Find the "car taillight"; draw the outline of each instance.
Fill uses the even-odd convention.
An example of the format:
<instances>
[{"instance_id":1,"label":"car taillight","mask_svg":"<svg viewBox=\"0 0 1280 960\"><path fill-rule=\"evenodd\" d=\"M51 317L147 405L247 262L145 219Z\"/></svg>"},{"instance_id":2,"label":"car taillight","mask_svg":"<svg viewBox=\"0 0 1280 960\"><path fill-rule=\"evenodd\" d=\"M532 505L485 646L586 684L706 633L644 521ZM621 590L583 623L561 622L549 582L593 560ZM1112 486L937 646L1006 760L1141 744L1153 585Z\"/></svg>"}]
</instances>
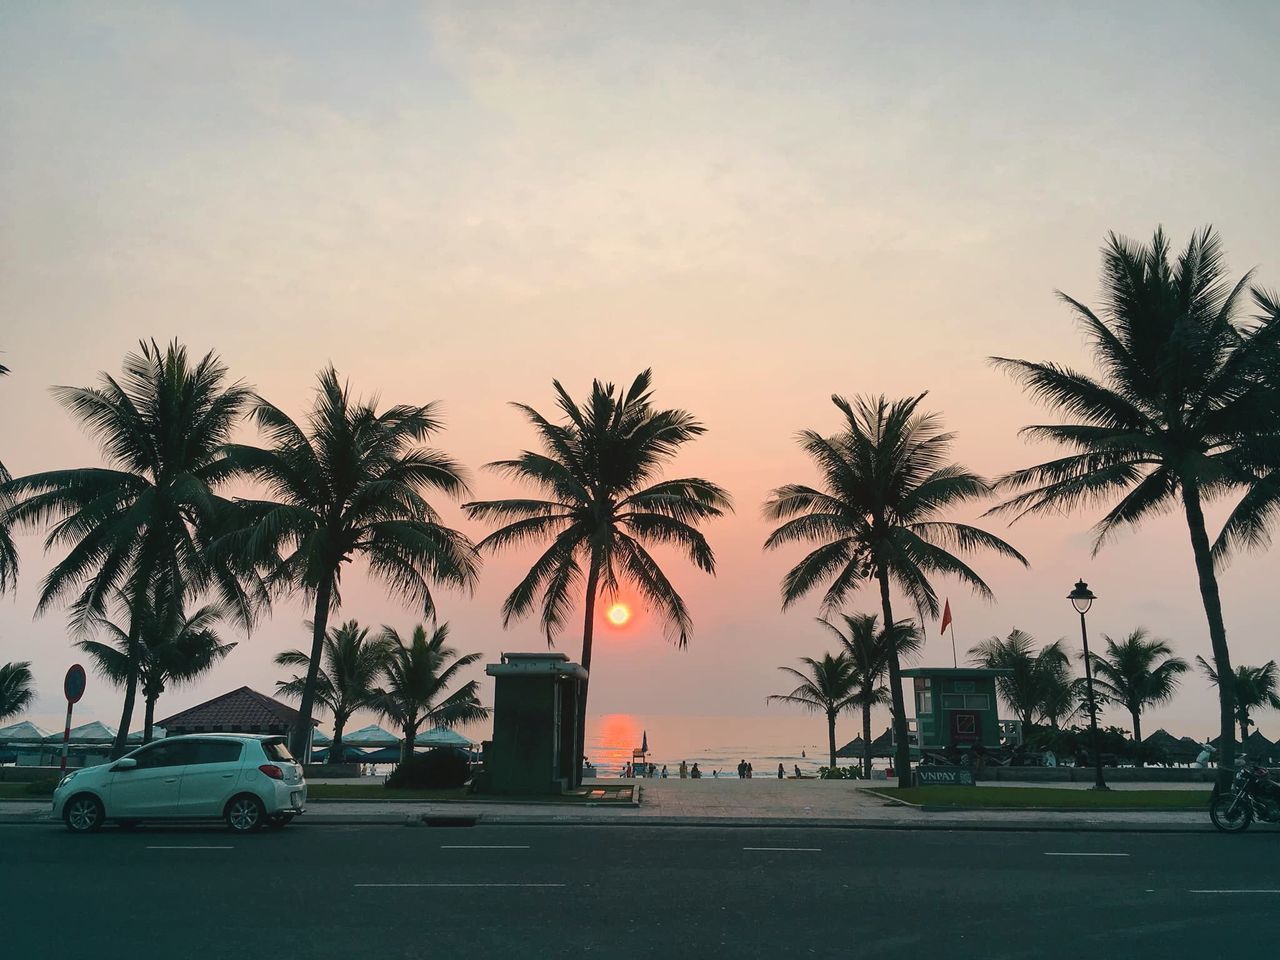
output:
<instances>
[{"instance_id":1,"label":"car taillight","mask_svg":"<svg viewBox=\"0 0 1280 960\"><path fill-rule=\"evenodd\" d=\"M259 770L268 777L275 780L284 780L283 770L278 766L273 764L264 764L259 766Z\"/></svg>"}]
</instances>

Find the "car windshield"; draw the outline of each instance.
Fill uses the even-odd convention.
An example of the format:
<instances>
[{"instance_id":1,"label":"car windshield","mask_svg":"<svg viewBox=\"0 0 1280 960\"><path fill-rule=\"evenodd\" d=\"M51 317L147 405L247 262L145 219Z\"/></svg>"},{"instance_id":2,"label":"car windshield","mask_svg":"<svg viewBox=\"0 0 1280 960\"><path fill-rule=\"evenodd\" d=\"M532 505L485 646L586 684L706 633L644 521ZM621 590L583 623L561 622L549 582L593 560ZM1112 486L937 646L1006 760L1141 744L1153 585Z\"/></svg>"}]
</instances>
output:
<instances>
[{"instance_id":1,"label":"car windshield","mask_svg":"<svg viewBox=\"0 0 1280 960\"><path fill-rule=\"evenodd\" d=\"M284 762L291 762L295 761L283 740L264 741L262 747L268 759Z\"/></svg>"}]
</instances>

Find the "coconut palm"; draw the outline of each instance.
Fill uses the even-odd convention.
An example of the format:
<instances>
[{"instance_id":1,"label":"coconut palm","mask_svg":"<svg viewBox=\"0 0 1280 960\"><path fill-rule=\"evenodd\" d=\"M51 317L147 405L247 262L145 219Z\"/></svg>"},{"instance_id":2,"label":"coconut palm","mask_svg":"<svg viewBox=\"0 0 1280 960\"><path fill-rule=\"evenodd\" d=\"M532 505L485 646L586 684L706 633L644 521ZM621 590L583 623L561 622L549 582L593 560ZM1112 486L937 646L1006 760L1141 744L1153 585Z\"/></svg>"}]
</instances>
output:
<instances>
[{"instance_id":1,"label":"coconut palm","mask_svg":"<svg viewBox=\"0 0 1280 960\"><path fill-rule=\"evenodd\" d=\"M985 598L993 595L984 580L957 555L988 549L1026 564L1026 560L1008 543L978 527L939 519L943 512L989 494L987 481L946 459L955 434L944 432L939 416L918 410L923 394L906 399L860 398L850 402L836 395L831 398L845 419L841 432L830 438L810 429L799 434L802 447L816 463L822 478L822 489L792 483L774 490L765 505L766 518L782 522L764 543L767 550L797 541L819 544L785 575L782 586L783 609L825 583L824 608L834 609L857 588L871 581L878 586L884 623L894 623L889 585L895 584L919 612L937 618L939 607L931 576L956 576ZM900 786L910 786L909 749L898 653L890 650L888 668Z\"/></svg>"},{"instance_id":2,"label":"coconut palm","mask_svg":"<svg viewBox=\"0 0 1280 960\"><path fill-rule=\"evenodd\" d=\"M1247 739L1249 726L1253 725L1251 715L1256 709L1280 709L1280 668L1273 659L1262 666L1248 666L1238 665L1235 670L1234 682L1236 694L1235 699L1235 719L1239 725L1241 745ZM1220 675L1203 657L1197 656L1197 660L1213 684L1221 689ZM1226 751L1229 741L1234 740L1234 725L1229 736L1220 739L1220 755Z\"/></svg>"},{"instance_id":3,"label":"coconut palm","mask_svg":"<svg viewBox=\"0 0 1280 960\"><path fill-rule=\"evenodd\" d=\"M393 628L384 627L382 638L390 650L383 669L384 684L375 690L372 707L399 728L403 735L402 763L413 755L416 736L422 724L450 727L486 719L490 712L478 702L478 680L467 681L451 693L447 692L460 671L482 659L482 653L461 655L447 644L449 628L447 623L433 627L429 636L425 625L418 624L406 642Z\"/></svg>"},{"instance_id":4,"label":"coconut palm","mask_svg":"<svg viewBox=\"0 0 1280 960\"><path fill-rule=\"evenodd\" d=\"M843 614L844 631L824 617L817 620L839 640L853 666L855 691L850 698L852 706L860 709L862 714L863 776L868 780L871 775L872 757L869 748L871 740L871 707L891 702L889 691L881 682L887 673L890 647L894 646L900 657L916 653L923 647L923 636L911 621L900 620L891 631L881 631L877 615L872 614Z\"/></svg>"},{"instance_id":5,"label":"coconut palm","mask_svg":"<svg viewBox=\"0 0 1280 960\"><path fill-rule=\"evenodd\" d=\"M1061 412L1065 422L1025 427L1024 435L1065 446L1067 455L1003 476L997 485L1013 495L996 509L1021 516L1068 511L1096 504L1110 508L1096 525L1095 552L1118 532L1173 507L1181 509L1187 525L1217 673L1225 679L1219 688L1224 765L1232 762L1233 677L1213 554L1202 504L1256 477L1255 468L1275 452L1279 419L1274 379L1280 323L1275 313L1250 326L1239 315L1248 277L1229 284L1217 235L1207 228L1192 236L1184 252L1172 263L1169 239L1159 229L1146 247L1110 233L1103 251L1103 306L1098 312L1061 293L1089 340L1099 375L1093 376L1056 364L994 357L992 362L1018 379L1036 399ZM1267 516L1258 503L1251 522L1242 514L1218 542L1218 560L1241 538L1257 541Z\"/></svg>"},{"instance_id":6,"label":"coconut palm","mask_svg":"<svg viewBox=\"0 0 1280 960\"><path fill-rule=\"evenodd\" d=\"M456 497L467 489L460 466L441 452L421 445L442 427L433 405L391 407L379 414L375 402L355 400L332 366L321 372L313 409L301 426L272 404L258 397L252 415L270 445L266 448L238 445L228 447L228 458L239 473L264 485L269 499L237 501L233 530L218 539L218 555L240 559L262 573L274 591L300 590L314 606L311 648L299 706L300 719L292 746L295 755L305 756L330 612L339 608L342 568L358 557L363 558L371 575L385 584L392 594L415 603L426 616L434 613L433 584L471 589L476 581L477 561L474 547L464 535L446 525L424 495L433 491Z\"/></svg>"},{"instance_id":7,"label":"coconut palm","mask_svg":"<svg viewBox=\"0 0 1280 960\"><path fill-rule=\"evenodd\" d=\"M551 645L581 595L583 610L582 668L591 670L596 602L601 593L613 598L626 582L663 617L679 646L685 645L693 625L685 602L649 550L655 546L675 548L702 571L715 573L715 555L697 525L730 510L730 496L711 481L695 478L658 480L661 470L684 445L702 434L705 428L685 410L654 408L651 395L652 373L646 369L625 392L595 380L589 399L579 406L556 380L553 384L563 421L554 424L530 406L515 403L534 427L544 452L523 451L517 459L490 463L488 467L538 489L547 499L508 499L465 504L471 518L504 523L480 542L480 549L497 550L532 542L548 546L503 604L504 627L540 606L542 627ZM588 686L585 680L578 705L576 754L582 759Z\"/></svg>"},{"instance_id":8,"label":"coconut palm","mask_svg":"<svg viewBox=\"0 0 1280 960\"><path fill-rule=\"evenodd\" d=\"M799 685L788 694L767 696L767 702L783 702L797 705L810 712L822 712L826 717L828 733L830 767L836 768L836 721L839 714L855 705L855 699L860 693L860 678L856 675L854 663L846 652L842 651L836 655L824 654L820 661L806 656L799 659L807 667L808 673L789 667L778 668L799 681Z\"/></svg>"},{"instance_id":9,"label":"coconut palm","mask_svg":"<svg viewBox=\"0 0 1280 960\"><path fill-rule=\"evenodd\" d=\"M2 460L0 462L0 596L16 586L18 567L18 556L6 516L8 499L4 485L12 479ZM8 375L9 369L0 363L0 376Z\"/></svg>"},{"instance_id":10,"label":"coconut palm","mask_svg":"<svg viewBox=\"0 0 1280 960\"><path fill-rule=\"evenodd\" d=\"M202 605L189 616L174 608L158 616L146 615L139 637L131 649L129 631L101 617L92 624L109 637L109 643L88 639L75 643L92 660L97 673L115 686L123 688L128 682L131 671L135 670L144 701L143 743L151 742L153 732L156 702L166 689L195 682L206 674L235 648L236 643L222 641L216 630L218 621L227 614L218 604Z\"/></svg>"},{"instance_id":11,"label":"coconut palm","mask_svg":"<svg viewBox=\"0 0 1280 960\"><path fill-rule=\"evenodd\" d=\"M1149 637L1145 629L1139 627L1118 643L1104 634L1105 654L1091 654L1094 683L1102 692L1104 697L1128 710L1132 720L1134 742L1139 748L1142 744L1141 717L1146 707L1170 702L1183 675L1189 668L1187 662L1173 655L1172 649L1166 641ZM1143 759L1140 750L1137 754L1137 766L1143 766Z\"/></svg>"},{"instance_id":12,"label":"coconut palm","mask_svg":"<svg viewBox=\"0 0 1280 960\"><path fill-rule=\"evenodd\" d=\"M340 763L344 761L342 738L345 725L355 711L371 707L377 682L386 665L392 646L383 636L369 638L369 628L362 627L354 620L350 620L327 632L323 645L323 665L317 672L315 702L329 710L333 717L334 732L329 752L331 762ZM280 666L310 668L310 658L305 652L295 649L282 652L276 656L275 663ZM295 676L290 680L277 683L278 693L297 699L301 697L305 686L305 676ZM306 626L310 632L314 626L308 622Z\"/></svg>"},{"instance_id":13,"label":"coconut palm","mask_svg":"<svg viewBox=\"0 0 1280 960\"><path fill-rule=\"evenodd\" d=\"M996 677L996 686L1001 696L1022 723L1025 730L1038 720L1052 718L1058 722L1062 713L1069 713L1064 703L1076 699L1063 690L1069 690L1069 659L1062 640L1056 641L1036 651L1034 638L1024 631L1014 628L1006 638L992 637L974 646L969 652L973 663L984 668L1008 671Z\"/></svg>"},{"instance_id":14,"label":"coconut palm","mask_svg":"<svg viewBox=\"0 0 1280 960\"><path fill-rule=\"evenodd\" d=\"M31 706L35 699L35 693L32 674L30 668L30 662L13 662L0 665L0 723L17 715Z\"/></svg>"},{"instance_id":15,"label":"coconut palm","mask_svg":"<svg viewBox=\"0 0 1280 960\"><path fill-rule=\"evenodd\" d=\"M230 474L223 448L250 395L242 384L226 384L226 369L212 352L192 363L185 348L175 341L162 351L153 340L125 357L121 379L102 373L98 387L55 387L54 395L100 443L109 466L57 470L16 478L4 486L10 500L6 518L18 527L49 527L45 549L65 548L67 553L44 578L36 612L69 599L73 630L82 631L117 607L125 623L128 661L121 720L111 755L123 753L134 710L140 658L137 649L148 611L181 605L213 584L241 618L249 620L254 596L210 561L204 539L226 503L213 492Z\"/></svg>"}]
</instances>

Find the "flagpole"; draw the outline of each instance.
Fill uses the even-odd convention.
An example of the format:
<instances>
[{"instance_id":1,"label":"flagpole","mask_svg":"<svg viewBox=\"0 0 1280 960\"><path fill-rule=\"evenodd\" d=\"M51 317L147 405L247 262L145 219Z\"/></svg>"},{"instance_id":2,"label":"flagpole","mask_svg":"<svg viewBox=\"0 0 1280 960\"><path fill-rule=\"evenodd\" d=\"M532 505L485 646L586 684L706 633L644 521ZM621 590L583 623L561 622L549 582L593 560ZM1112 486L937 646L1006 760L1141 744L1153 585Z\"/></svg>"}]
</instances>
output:
<instances>
[{"instance_id":1,"label":"flagpole","mask_svg":"<svg viewBox=\"0 0 1280 960\"><path fill-rule=\"evenodd\" d=\"M956 652L956 648L954 632L954 619L950 624L951 636L953 652L953 667L958 668L958 662Z\"/></svg>"}]
</instances>

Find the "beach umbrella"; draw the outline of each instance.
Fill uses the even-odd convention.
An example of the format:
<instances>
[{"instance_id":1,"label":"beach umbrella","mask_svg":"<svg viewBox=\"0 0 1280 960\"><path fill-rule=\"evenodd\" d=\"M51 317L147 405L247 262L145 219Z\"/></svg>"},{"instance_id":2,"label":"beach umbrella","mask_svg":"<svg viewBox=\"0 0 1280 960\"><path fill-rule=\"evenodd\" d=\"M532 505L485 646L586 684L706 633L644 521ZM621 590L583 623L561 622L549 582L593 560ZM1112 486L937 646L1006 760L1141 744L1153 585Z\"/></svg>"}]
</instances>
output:
<instances>
[{"instance_id":1,"label":"beach umbrella","mask_svg":"<svg viewBox=\"0 0 1280 960\"><path fill-rule=\"evenodd\" d=\"M470 748L472 742L468 738L454 730L438 726L415 736L415 746L419 748L453 747Z\"/></svg>"},{"instance_id":2,"label":"beach umbrella","mask_svg":"<svg viewBox=\"0 0 1280 960\"><path fill-rule=\"evenodd\" d=\"M375 724L373 724L350 733L344 734L343 741L345 745L361 747L378 748L400 744L400 738L395 734Z\"/></svg>"},{"instance_id":3,"label":"beach umbrella","mask_svg":"<svg viewBox=\"0 0 1280 960\"><path fill-rule=\"evenodd\" d=\"M391 763L398 764L401 759L401 750L397 747L386 747L376 750L370 751L362 755L360 762L373 764L378 763Z\"/></svg>"},{"instance_id":4,"label":"beach umbrella","mask_svg":"<svg viewBox=\"0 0 1280 960\"><path fill-rule=\"evenodd\" d=\"M647 740L647 730L645 730L642 737L641 754L647 754L649 751Z\"/></svg>"},{"instance_id":5,"label":"beach umbrella","mask_svg":"<svg viewBox=\"0 0 1280 960\"><path fill-rule=\"evenodd\" d=\"M1203 744L1190 737L1185 736L1178 739L1179 747L1178 753L1175 755L1178 762L1192 763L1198 758L1203 749Z\"/></svg>"},{"instance_id":6,"label":"beach umbrella","mask_svg":"<svg viewBox=\"0 0 1280 960\"><path fill-rule=\"evenodd\" d=\"M1142 747L1152 755L1171 762L1179 762L1175 754L1181 750L1181 742L1163 729L1159 729L1143 740Z\"/></svg>"},{"instance_id":7,"label":"beach umbrella","mask_svg":"<svg viewBox=\"0 0 1280 960\"><path fill-rule=\"evenodd\" d=\"M872 757L890 758L891 760L895 755L895 747L893 741L892 728L886 728L885 732L881 735L873 740L870 747Z\"/></svg>"},{"instance_id":8,"label":"beach umbrella","mask_svg":"<svg viewBox=\"0 0 1280 960\"><path fill-rule=\"evenodd\" d=\"M1244 742L1244 753L1252 759L1263 762L1268 761L1275 749L1276 745L1255 729Z\"/></svg>"},{"instance_id":9,"label":"beach umbrella","mask_svg":"<svg viewBox=\"0 0 1280 960\"><path fill-rule=\"evenodd\" d=\"M861 736L858 736L838 750L835 755L839 759L860 759L864 757L866 750L866 746Z\"/></svg>"}]
</instances>

